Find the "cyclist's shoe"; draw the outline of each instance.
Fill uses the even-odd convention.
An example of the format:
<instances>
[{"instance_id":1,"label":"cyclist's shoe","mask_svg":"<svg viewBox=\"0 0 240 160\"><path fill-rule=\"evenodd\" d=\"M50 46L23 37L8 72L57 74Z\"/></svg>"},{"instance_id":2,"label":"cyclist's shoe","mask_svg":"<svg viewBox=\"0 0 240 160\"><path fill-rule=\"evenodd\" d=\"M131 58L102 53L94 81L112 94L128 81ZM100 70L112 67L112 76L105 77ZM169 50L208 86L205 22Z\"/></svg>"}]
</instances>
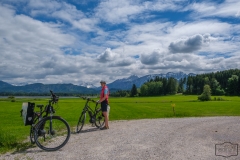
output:
<instances>
[{"instance_id":1,"label":"cyclist's shoe","mask_svg":"<svg viewBox=\"0 0 240 160\"><path fill-rule=\"evenodd\" d=\"M101 130L105 130L110 128L105 126L101 128L99 129Z\"/></svg>"}]
</instances>

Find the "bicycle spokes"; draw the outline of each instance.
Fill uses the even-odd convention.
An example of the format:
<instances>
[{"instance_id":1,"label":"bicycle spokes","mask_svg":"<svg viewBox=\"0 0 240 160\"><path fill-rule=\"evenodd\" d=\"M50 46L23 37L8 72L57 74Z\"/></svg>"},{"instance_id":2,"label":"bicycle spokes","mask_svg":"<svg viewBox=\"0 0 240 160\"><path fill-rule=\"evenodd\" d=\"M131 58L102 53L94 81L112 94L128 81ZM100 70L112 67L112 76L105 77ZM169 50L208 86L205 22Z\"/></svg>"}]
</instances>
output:
<instances>
[{"instance_id":1,"label":"bicycle spokes","mask_svg":"<svg viewBox=\"0 0 240 160\"><path fill-rule=\"evenodd\" d=\"M82 129L85 122L86 117L86 113L82 112L82 114L81 114L77 125L76 132L79 133Z\"/></svg>"},{"instance_id":2,"label":"bicycle spokes","mask_svg":"<svg viewBox=\"0 0 240 160\"><path fill-rule=\"evenodd\" d=\"M101 111L97 111L96 114L96 122L95 123L96 127L100 128L101 127L104 125L105 118L102 116L102 112Z\"/></svg>"},{"instance_id":3,"label":"bicycle spokes","mask_svg":"<svg viewBox=\"0 0 240 160\"><path fill-rule=\"evenodd\" d=\"M41 148L48 151L53 151L57 150L62 147L66 144L70 136L70 128L67 123L66 121L59 117L56 116L51 118L49 117L43 120L44 121L40 123L36 130L38 131L36 132L35 133L35 140L37 145ZM41 126L44 122L43 129Z\"/></svg>"}]
</instances>

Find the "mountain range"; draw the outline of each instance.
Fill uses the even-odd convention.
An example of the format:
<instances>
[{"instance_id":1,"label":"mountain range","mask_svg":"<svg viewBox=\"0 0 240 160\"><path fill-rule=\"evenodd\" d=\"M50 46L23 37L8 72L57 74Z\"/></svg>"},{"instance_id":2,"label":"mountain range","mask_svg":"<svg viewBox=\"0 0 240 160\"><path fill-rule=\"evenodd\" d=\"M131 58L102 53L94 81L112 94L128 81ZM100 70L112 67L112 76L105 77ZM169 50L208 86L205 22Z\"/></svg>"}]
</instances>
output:
<instances>
[{"instance_id":1,"label":"mountain range","mask_svg":"<svg viewBox=\"0 0 240 160\"><path fill-rule=\"evenodd\" d=\"M120 79L108 84L107 86L110 88L114 89L118 89L127 90L132 88L132 87L134 83L137 87L137 88L141 87L141 85L148 81L148 80L153 79L156 77L161 77L168 78L172 77L178 80L181 80L179 79L184 78L189 76L193 76L197 75L193 73L186 74L182 72L175 73L171 72L166 73L168 74L154 74L148 75L141 77L139 77L135 75L133 75L127 78Z\"/></svg>"},{"instance_id":2,"label":"mountain range","mask_svg":"<svg viewBox=\"0 0 240 160\"><path fill-rule=\"evenodd\" d=\"M23 86L18 86L4 82L5 81L0 81L0 93L8 92L13 93L46 93L50 91L48 90L52 90L57 93L82 93L89 94L98 93L100 90L100 88L95 86L91 84L82 82L82 83L78 85L70 84L46 84L38 83L22 85ZM172 77L178 80L190 76L195 76L195 74L194 73L186 74L182 72L175 73L171 72L170 72L166 74L154 74L148 75L141 77L139 77L135 75L131 75L130 77L116 80L111 83L106 84L111 91L120 90L130 90L134 84L139 88L143 84L148 81L148 80L153 79L158 76L159 77L163 77L168 78Z\"/></svg>"}]
</instances>

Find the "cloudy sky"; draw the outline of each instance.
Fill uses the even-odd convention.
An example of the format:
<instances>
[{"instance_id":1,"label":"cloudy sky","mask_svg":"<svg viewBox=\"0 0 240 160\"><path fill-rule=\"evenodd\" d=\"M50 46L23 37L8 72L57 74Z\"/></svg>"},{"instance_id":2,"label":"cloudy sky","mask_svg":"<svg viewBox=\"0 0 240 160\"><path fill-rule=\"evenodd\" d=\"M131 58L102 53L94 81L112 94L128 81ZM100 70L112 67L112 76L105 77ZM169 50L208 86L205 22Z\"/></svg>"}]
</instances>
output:
<instances>
[{"instance_id":1,"label":"cloudy sky","mask_svg":"<svg viewBox=\"0 0 240 160\"><path fill-rule=\"evenodd\" d=\"M157 74L171 72L198 73L205 73L231 69L240 68L240 0L232 0L143 0L0 0L0 80L13 84L30 83L42 83L46 84L65 83L78 84L82 82L88 82L98 86L101 79L105 80L109 83L117 79L126 78L132 75L143 76L149 74Z\"/></svg>"}]
</instances>

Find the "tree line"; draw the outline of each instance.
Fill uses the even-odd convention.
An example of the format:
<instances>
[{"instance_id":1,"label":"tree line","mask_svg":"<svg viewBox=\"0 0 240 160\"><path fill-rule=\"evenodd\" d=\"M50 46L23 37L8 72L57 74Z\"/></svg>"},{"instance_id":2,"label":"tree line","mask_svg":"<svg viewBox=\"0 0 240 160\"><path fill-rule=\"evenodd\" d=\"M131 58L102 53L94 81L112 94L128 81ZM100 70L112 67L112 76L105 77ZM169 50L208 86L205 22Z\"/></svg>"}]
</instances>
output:
<instances>
[{"instance_id":1,"label":"tree line","mask_svg":"<svg viewBox=\"0 0 240 160\"><path fill-rule=\"evenodd\" d=\"M211 93L211 95L219 95L240 96L240 69L231 69L229 70L221 71L209 73L202 74L198 74L194 76L189 76L178 80L172 77L168 78L162 77L155 77L154 79L150 79L138 88L133 83L131 90L119 90L111 92L110 96L115 97L123 97L146 96L151 96L172 95L177 93L181 93L187 95L200 95L204 92L204 86L208 86L205 90L209 90ZM48 92L44 93L23 93L5 92L0 92L0 96L10 96L8 95L17 96L48 96L49 94ZM93 94L71 93L57 93L58 96L77 96L75 97L84 96L94 96L99 94Z\"/></svg>"},{"instance_id":2,"label":"tree line","mask_svg":"<svg viewBox=\"0 0 240 160\"><path fill-rule=\"evenodd\" d=\"M168 78L162 77L156 77L147 81L138 89L134 83L131 90L119 90L111 94L111 96L124 97L129 96L133 97L134 96L153 96L170 95L178 93L189 95L201 95L205 89L206 90L206 85L210 87L208 89L212 95L226 95L235 96L240 95L240 69L230 69L230 70L214 72L211 73L199 74L195 76L190 76L183 78L178 81L178 80L172 77Z\"/></svg>"},{"instance_id":3,"label":"tree line","mask_svg":"<svg viewBox=\"0 0 240 160\"><path fill-rule=\"evenodd\" d=\"M211 90L211 94L214 95L229 95L233 96L240 95L240 70L238 69L230 69L232 70L221 71L214 73L202 74L188 77L186 81L186 89L184 93L187 94L193 94L198 95L202 93L204 85L209 85Z\"/></svg>"}]
</instances>

